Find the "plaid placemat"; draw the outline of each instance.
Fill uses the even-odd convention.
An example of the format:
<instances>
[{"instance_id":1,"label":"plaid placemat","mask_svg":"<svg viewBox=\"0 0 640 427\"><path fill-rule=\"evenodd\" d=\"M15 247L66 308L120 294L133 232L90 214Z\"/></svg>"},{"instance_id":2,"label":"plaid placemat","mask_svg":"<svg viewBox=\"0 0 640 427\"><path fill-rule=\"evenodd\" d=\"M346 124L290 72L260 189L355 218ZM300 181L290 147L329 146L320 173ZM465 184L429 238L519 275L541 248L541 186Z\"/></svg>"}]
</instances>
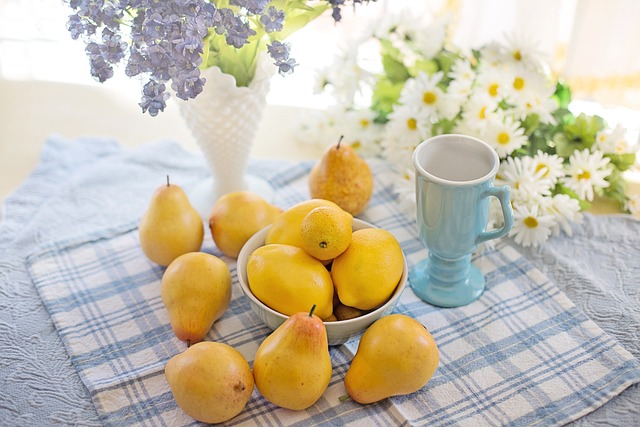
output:
<instances>
[{"instance_id":1,"label":"plaid placemat","mask_svg":"<svg viewBox=\"0 0 640 427\"><path fill-rule=\"evenodd\" d=\"M545 276L505 242L501 242L473 261L486 276L487 290L479 300L463 308L439 309L423 302L407 287L395 311L413 316L429 328L440 348L440 364L432 380L419 392L364 406L351 401L339 401L346 392L342 382L358 343L357 339L331 350L333 374L329 388L315 405L304 411L290 411L273 406L255 390L246 408L228 425L366 425L561 425L592 411L635 382L640 382L640 363L584 315ZM164 376L164 367L169 358L186 348L173 334L160 294L160 281L164 269L147 260L140 249L136 222L50 245L28 258L28 269L75 366L91 394L102 422L107 425L197 425L177 407ZM224 342L236 348L252 363L259 344L270 332L252 312L238 285L234 260L220 255L208 235L203 250L221 257L228 263L234 280L231 306L206 336L208 340ZM365 214L360 217L392 232L400 241L410 266L427 257L418 239L415 224L397 211L392 195L393 176L383 163L373 162L376 192ZM309 162L265 175L276 188L275 204L283 208L308 198L307 181Z\"/></svg>"}]
</instances>

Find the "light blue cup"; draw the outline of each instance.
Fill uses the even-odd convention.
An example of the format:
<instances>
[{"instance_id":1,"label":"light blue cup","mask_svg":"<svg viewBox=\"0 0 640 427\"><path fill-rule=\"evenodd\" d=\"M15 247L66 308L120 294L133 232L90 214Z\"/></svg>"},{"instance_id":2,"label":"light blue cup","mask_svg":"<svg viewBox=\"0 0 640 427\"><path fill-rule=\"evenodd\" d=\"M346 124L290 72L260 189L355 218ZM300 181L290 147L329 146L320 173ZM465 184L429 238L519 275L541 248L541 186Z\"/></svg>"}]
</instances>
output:
<instances>
[{"instance_id":1,"label":"light blue cup","mask_svg":"<svg viewBox=\"0 0 640 427\"><path fill-rule=\"evenodd\" d=\"M484 276L471 262L471 254L480 243L501 237L508 233L513 224L509 187L494 187L493 183L500 164L496 151L486 143L470 136L452 134L433 137L421 143L413 152L413 162L416 173L417 222L420 240L427 246L429 254L427 259L420 262L410 271L409 280L414 293L428 303L443 307L459 307L473 302L483 293L485 286ZM498 198L501 204L504 220L502 228L490 231L485 231L489 215L489 203L491 195Z\"/></svg>"}]
</instances>

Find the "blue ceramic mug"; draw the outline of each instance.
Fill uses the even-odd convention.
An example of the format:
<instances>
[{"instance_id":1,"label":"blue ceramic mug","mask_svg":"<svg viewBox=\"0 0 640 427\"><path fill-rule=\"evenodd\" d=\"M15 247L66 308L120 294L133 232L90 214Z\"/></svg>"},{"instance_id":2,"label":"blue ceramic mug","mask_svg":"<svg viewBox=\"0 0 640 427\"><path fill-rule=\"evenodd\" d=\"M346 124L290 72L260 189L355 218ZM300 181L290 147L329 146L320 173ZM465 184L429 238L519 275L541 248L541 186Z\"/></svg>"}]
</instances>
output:
<instances>
[{"instance_id":1,"label":"blue ceramic mug","mask_svg":"<svg viewBox=\"0 0 640 427\"><path fill-rule=\"evenodd\" d=\"M485 289L484 276L471 262L471 256L477 245L488 240L501 237L508 233L513 224L509 187L494 187L493 183L500 164L496 151L486 143L470 136L450 134L435 136L421 143L413 152L413 163L416 173L417 222L420 240L427 246L429 254L427 259L419 263L411 270L409 278L414 293L428 303L443 307L456 307L466 305L477 299ZM498 230L485 231L489 215L489 201L492 196L500 200L505 224Z\"/></svg>"}]
</instances>

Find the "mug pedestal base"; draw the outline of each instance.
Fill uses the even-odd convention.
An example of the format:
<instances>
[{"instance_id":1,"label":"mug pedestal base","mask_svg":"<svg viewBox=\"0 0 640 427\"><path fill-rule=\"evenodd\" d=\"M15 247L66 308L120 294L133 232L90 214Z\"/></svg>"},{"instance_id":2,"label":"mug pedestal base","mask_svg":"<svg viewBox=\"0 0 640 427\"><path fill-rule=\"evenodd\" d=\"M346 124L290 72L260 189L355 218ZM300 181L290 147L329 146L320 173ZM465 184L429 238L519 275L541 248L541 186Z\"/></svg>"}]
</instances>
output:
<instances>
[{"instance_id":1,"label":"mug pedestal base","mask_svg":"<svg viewBox=\"0 0 640 427\"><path fill-rule=\"evenodd\" d=\"M429 272L429 265L430 259L425 259L412 268L409 275L409 279L410 285L417 296L428 303L437 306L450 308L464 306L469 304L479 298L485 288L485 280L483 275L476 266L470 265L467 279L459 282L442 284L430 279Z\"/></svg>"}]
</instances>

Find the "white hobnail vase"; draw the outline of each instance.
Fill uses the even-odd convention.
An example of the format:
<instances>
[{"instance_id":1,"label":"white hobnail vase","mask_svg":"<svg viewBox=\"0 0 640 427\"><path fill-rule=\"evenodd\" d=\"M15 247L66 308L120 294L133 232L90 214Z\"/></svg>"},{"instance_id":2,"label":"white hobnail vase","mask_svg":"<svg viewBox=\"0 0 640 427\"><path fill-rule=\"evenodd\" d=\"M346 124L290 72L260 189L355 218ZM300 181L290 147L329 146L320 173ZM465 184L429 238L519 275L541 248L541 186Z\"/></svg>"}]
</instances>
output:
<instances>
[{"instance_id":1,"label":"white hobnail vase","mask_svg":"<svg viewBox=\"0 0 640 427\"><path fill-rule=\"evenodd\" d=\"M177 99L181 113L206 160L210 170L211 177L195 185L188 193L189 200L202 217L206 221L215 202L220 196L231 192L245 190L255 192L270 201L273 197L273 190L269 184L262 179L247 173L248 161L266 103L266 96L269 90L274 67L262 55L258 60L255 75L248 87L237 87L235 77L222 72L219 67L211 67L201 71L201 76L206 79L203 90L196 98L185 101Z\"/></svg>"}]
</instances>

